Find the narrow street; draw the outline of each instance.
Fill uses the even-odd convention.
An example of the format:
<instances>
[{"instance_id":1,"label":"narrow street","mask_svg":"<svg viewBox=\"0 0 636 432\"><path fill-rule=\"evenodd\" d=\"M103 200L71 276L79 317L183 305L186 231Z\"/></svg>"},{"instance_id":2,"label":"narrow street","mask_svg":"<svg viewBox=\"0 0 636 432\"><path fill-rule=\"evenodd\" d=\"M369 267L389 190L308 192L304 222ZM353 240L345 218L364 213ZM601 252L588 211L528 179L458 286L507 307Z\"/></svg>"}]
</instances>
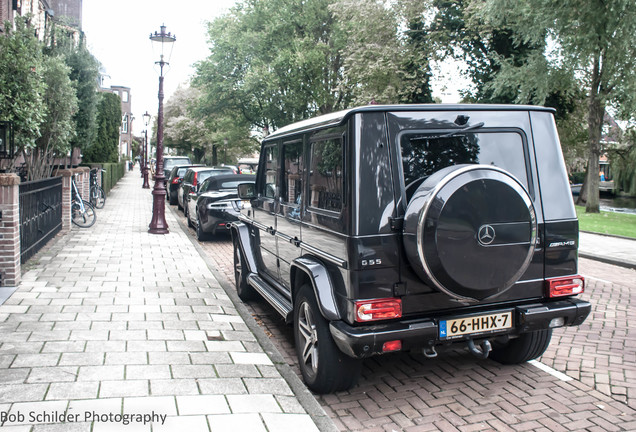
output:
<instances>
[{"instance_id":1,"label":"narrow street","mask_svg":"<svg viewBox=\"0 0 636 432\"><path fill-rule=\"evenodd\" d=\"M555 330L549 350L538 361L516 366L504 366L488 359L480 361L464 350L442 351L436 359L428 359L418 353L399 353L364 360L361 378L357 386L349 391L328 395L315 395L318 401L341 431L423 431L432 430L455 431L489 430L540 431L603 431L636 430L636 329L628 317L636 315L636 293L628 288L636 279L636 271L580 258L580 271L586 278L587 286L583 298L593 302L592 314L582 326ZM247 305L251 313L295 372L300 375L296 362L291 327L285 325L281 318L263 299ZM222 235L198 244L193 229L188 229L192 241L200 246L218 270L220 281L233 287L232 246L230 236Z\"/></svg>"}]
</instances>

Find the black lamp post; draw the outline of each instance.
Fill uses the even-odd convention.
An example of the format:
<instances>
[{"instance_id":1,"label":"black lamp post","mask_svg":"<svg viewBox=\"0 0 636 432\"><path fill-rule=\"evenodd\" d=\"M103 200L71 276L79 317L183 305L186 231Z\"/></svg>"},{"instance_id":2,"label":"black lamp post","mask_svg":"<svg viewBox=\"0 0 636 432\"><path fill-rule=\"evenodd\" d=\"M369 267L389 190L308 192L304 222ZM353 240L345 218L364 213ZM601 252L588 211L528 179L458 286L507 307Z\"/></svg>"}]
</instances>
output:
<instances>
[{"instance_id":1,"label":"black lamp post","mask_svg":"<svg viewBox=\"0 0 636 432\"><path fill-rule=\"evenodd\" d=\"M150 188L148 180L148 127L151 115L146 111L143 115L143 119L145 126L145 136L143 149L142 160L142 172L144 181L142 188L146 189Z\"/></svg>"},{"instance_id":2,"label":"black lamp post","mask_svg":"<svg viewBox=\"0 0 636 432\"><path fill-rule=\"evenodd\" d=\"M172 43L176 41L176 37L170 33L166 33L166 25L161 25L160 32L150 33L150 39L160 51L160 60L154 63L160 66L159 81L159 88L158 97L159 101L157 125L156 173L155 174L155 184L152 192L153 198L153 215L148 232L154 234L166 234L169 232L165 217L165 179L163 159L163 82L164 78L163 74L164 66L169 64L168 62L172 48ZM166 60L164 53L164 48L169 48Z\"/></svg>"}]
</instances>

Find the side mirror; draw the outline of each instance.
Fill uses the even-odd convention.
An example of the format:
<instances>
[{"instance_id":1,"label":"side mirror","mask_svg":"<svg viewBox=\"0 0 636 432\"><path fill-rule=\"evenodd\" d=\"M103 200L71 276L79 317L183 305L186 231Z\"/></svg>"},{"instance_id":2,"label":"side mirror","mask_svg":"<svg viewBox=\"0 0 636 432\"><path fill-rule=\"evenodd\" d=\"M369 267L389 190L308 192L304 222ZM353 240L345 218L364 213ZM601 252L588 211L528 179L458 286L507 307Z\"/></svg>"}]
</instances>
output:
<instances>
[{"instance_id":1,"label":"side mirror","mask_svg":"<svg viewBox=\"0 0 636 432\"><path fill-rule=\"evenodd\" d=\"M255 184L253 183L242 183L237 186L238 197L243 200L250 200L256 198L256 193Z\"/></svg>"}]
</instances>

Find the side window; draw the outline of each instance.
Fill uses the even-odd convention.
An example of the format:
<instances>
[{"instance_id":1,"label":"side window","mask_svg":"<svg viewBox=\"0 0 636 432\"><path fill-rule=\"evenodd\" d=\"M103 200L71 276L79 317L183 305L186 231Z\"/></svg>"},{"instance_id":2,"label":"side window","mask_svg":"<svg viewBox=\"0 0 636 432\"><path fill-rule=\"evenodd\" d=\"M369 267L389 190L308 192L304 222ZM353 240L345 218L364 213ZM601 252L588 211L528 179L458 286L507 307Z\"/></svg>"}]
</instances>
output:
<instances>
[{"instance_id":1,"label":"side window","mask_svg":"<svg viewBox=\"0 0 636 432\"><path fill-rule=\"evenodd\" d=\"M281 197L283 202L294 205L299 205L302 193L303 151L303 147L302 140L282 144L283 146L283 182L281 186Z\"/></svg>"},{"instance_id":2,"label":"side window","mask_svg":"<svg viewBox=\"0 0 636 432\"><path fill-rule=\"evenodd\" d=\"M262 173L259 169L259 176L262 176L262 181L259 182L259 188L258 192L260 196L268 198L274 198L276 195L276 189L277 183L276 181L278 173L278 146L275 144L265 147L264 149L261 162L263 165Z\"/></svg>"},{"instance_id":3,"label":"side window","mask_svg":"<svg viewBox=\"0 0 636 432\"><path fill-rule=\"evenodd\" d=\"M311 142L310 155L310 170L309 183L311 196L309 205L312 207L333 212L341 212L343 204L343 143L340 137Z\"/></svg>"}]
</instances>

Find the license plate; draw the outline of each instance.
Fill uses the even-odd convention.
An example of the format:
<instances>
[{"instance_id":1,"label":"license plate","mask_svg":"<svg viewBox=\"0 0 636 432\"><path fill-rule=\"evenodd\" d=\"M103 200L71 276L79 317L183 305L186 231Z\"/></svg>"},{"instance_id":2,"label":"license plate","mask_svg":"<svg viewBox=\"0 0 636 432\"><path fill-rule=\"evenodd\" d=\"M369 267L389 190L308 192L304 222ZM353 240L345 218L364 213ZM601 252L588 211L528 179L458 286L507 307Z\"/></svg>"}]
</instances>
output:
<instances>
[{"instance_id":1,"label":"license plate","mask_svg":"<svg viewBox=\"0 0 636 432\"><path fill-rule=\"evenodd\" d=\"M444 320L440 320L439 325L439 337L445 339L460 337L466 335L475 335L494 332L501 330L512 328L512 310L506 312L466 317Z\"/></svg>"}]
</instances>

